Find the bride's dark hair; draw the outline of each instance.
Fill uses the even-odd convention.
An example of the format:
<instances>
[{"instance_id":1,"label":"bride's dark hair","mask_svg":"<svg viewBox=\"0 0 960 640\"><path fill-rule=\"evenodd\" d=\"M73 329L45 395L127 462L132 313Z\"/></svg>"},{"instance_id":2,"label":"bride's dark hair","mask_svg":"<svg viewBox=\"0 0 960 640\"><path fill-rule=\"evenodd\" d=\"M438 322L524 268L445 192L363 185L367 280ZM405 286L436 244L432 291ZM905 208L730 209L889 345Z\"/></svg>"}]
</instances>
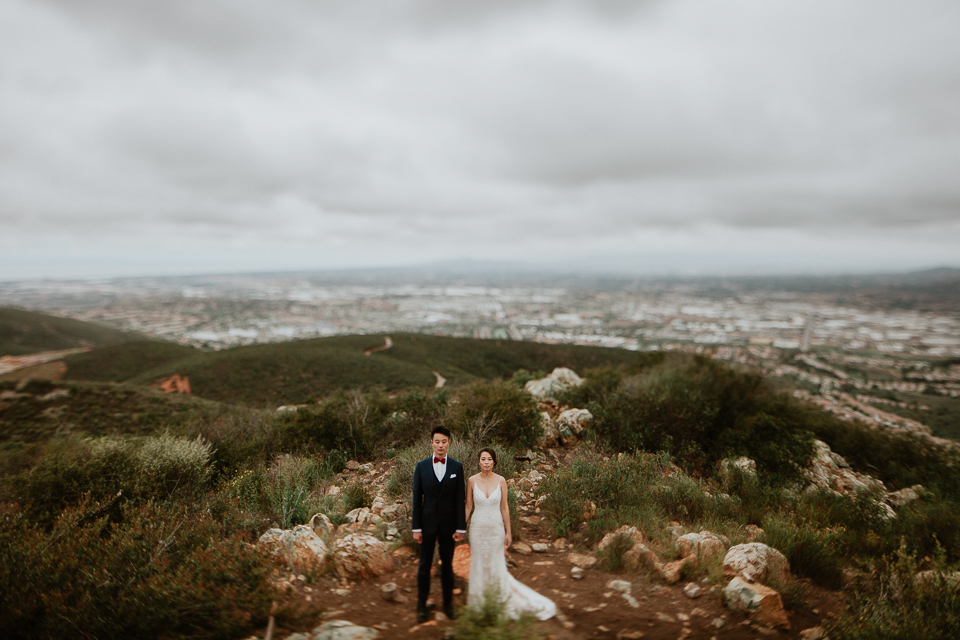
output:
<instances>
[{"instance_id":1,"label":"bride's dark hair","mask_svg":"<svg viewBox=\"0 0 960 640\"><path fill-rule=\"evenodd\" d=\"M480 456L485 452L489 454L493 460L494 466L495 467L497 463L497 457L495 452L493 449L485 447L479 450L478 454L478 461Z\"/></svg>"}]
</instances>

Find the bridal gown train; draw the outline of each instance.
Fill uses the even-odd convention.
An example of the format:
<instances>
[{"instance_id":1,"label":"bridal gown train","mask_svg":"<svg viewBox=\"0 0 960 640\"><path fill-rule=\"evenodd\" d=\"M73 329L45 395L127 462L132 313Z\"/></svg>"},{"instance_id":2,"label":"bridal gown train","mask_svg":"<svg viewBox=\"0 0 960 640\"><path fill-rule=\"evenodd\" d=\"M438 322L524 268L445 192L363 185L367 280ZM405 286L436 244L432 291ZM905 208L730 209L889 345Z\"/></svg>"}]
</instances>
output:
<instances>
[{"instance_id":1,"label":"bridal gown train","mask_svg":"<svg viewBox=\"0 0 960 640\"><path fill-rule=\"evenodd\" d=\"M516 580L509 574L504 553L505 530L500 508L501 494L499 486L487 497L475 482L474 487L474 510L471 521L469 539L471 555L468 596L468 605L482 605L485 589L492 588L498 590L508 616L515 619L524 613L529 613L541 620L547 620L557 613L556 605L552 601Z\"/></svg>"}]
</instances>

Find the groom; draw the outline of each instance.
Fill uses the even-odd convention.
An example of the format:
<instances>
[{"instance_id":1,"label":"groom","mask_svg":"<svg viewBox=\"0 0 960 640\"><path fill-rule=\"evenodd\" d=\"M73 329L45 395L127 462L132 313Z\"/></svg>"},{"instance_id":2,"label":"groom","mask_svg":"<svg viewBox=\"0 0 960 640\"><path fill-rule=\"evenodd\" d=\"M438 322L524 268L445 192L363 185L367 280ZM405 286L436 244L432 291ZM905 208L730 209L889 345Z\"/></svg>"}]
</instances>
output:
<instances>
[{"instance_id":1,"label":"groom","mask_svg":"<svg viewBox=\"0 0 960 640\"><path fill-rule=\"evenodd\" d=\"M439 547L444 612L450 620L455 618L453 602L454 575L452 565L455 542L463 541L466 530L465 501L465 484L463 464L446 456L451 440L451 433L446 427L436 426L431 433L431 444L435 455L418 463L414 471L412 523L414 541L420 544L420 557L417 580L418 589L417 616L418 624L427 621L426 603L430 590L430 573L435 545Z\"/></svg>"}]
</instances>

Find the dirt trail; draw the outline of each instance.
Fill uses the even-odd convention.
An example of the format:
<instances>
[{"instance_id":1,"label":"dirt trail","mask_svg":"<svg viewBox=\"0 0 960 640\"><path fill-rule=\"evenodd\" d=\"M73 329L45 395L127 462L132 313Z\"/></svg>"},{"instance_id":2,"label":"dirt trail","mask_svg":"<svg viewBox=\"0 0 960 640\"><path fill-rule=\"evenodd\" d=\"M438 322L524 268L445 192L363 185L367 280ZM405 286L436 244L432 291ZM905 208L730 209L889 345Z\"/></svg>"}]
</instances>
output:
<instances>
[{"instance_id":1,"label":"dirt trail","mask_svg":"<svg viewBox=\"0 0 960 640\"><path fill-rule=\"evenodd\" d=\"M369 348L364 351L364 355L368 356L376 352L385 350L390 348L394 345L390 336L384 336L384 344Z\"/></svg>"}]
</instances>

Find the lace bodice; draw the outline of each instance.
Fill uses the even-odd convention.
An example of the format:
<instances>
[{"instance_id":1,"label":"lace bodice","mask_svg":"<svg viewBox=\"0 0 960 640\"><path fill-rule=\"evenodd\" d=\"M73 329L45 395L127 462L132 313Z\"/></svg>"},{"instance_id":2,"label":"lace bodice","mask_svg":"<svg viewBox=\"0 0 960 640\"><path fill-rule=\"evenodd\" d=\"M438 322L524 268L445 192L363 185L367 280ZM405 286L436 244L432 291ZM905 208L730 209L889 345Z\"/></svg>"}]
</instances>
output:
<instances>
[{"instance_id":1,"label":"lace bodice","mask_svg":"<svg viewBox=\"0 0 960 640\"><path fill-rule=\"evenodd\" d=\"M556 614L556 608L553 602L512 578L507 569L504 553L505 529L501 512L502 493L499 485L488 497L484 494L475 480L473 490L474 510L470 521L469 540L471 551L471 564L468 595L468 604L477 605L482 603L485 591L489 588L497 590L505 605L506 613L514 619L526 611L544 621Z\"/></svg>"}]
</instances>

